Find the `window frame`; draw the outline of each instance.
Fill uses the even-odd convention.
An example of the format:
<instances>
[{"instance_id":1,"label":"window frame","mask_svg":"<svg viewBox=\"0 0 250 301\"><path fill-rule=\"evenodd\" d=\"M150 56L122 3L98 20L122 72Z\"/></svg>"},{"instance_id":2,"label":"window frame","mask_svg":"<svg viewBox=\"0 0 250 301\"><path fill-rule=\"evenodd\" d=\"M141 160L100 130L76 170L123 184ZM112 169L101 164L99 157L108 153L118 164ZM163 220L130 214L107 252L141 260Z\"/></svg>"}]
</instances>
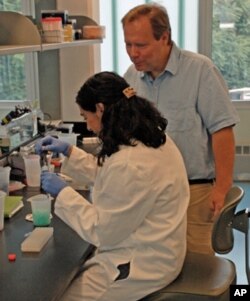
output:
<instances>
[{"instance_id":1,"label":"window frame","mask_svg":"<svg viewBox=\"0 0 250 301\"><path fill-rule=\"evenodd\" d=\"M26 83L26 93L27 100L34 100L38 101L38 105L40 106L39 101L39 83L38 62L37 53L33 52L29 53L25 53L24 56L24 70L25 76L24 80ZM21 0L21 11L24 15L31 16L34 20L35 18L35 5L34 0ZM23 100L18 100L14 99L10 101L21 101ZM6 102L6 100L1 100L0 98L0 102Z\"/></svg>"}]
</instances>

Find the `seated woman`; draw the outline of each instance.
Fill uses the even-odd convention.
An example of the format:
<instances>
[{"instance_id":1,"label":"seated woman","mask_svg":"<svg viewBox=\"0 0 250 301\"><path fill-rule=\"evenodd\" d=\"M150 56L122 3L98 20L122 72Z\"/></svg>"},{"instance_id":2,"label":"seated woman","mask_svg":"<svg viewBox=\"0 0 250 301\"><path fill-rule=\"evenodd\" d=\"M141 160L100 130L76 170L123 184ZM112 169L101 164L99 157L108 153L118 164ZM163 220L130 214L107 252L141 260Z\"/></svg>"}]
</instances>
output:
<instances>
[{"instance_id":1,"label":"seated woman","mask_svg":"<svg viewBox=\"0 0 250 301\"><path fill-rule=\"evenodd\" d=\"M42 188L56 198L55 213L85 240L96 246L96 252L83 265L61 299L67 301L75 300L88 301L98 300L107 301L133 301L160 289L173 281L181 271L186 252L186 213L189 200L189 188L186 172L182 158L175 144L165 133L167 122L150 102L138 96L122 77L112 72L101 72L88 79L81 88L76 98L80 113L86 121L88 129L97 134L101 142L100 150L96 157L76 147L49 136L42 139L36 144L36 150L39 154L44 150L62 153L66 156L62 168L62 172L93 185L91 204L55 174L47 172L42 173Z\"/></svg>"}]
</instances>

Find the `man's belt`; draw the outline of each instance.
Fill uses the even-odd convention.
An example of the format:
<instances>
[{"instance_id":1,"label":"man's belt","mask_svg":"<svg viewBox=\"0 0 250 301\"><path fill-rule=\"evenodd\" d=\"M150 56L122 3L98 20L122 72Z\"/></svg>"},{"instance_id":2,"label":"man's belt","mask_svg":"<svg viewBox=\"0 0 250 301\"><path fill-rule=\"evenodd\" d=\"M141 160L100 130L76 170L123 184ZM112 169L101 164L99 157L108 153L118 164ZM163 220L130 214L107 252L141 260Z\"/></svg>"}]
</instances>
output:
<instances>
[{"instance_id":1,"label":"man's belt","mask_svg":"<svg viewBox=\"0 0 250 301\"><path fill-rule=\"evenodd\" d=\"M214 179L190 179L189 181L189 185L202 184L206 184L211 183L211 184L216 180Z\"/></svg>"}]
</instances>

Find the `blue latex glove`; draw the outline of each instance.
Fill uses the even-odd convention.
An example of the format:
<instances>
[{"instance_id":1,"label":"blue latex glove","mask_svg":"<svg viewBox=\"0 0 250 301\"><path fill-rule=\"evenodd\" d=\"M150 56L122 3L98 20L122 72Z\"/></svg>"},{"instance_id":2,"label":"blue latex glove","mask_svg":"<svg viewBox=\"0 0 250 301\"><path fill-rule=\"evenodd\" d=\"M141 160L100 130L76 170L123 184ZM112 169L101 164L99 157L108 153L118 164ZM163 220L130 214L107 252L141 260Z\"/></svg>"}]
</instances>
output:
<instances>
[{"instance_id":1,"label":"blue latex glove","mask_svg":"<svg viewBox=\"0 0 250 301\"><path fill-rule=\"evenodd\" d=\"M43 151L50 151L58 153L62 153L63 155L67 156L69 149L71 145L68 142L62 141L61 140L50 136L46 136L38 141L35 146L35 152L40 155L41 155Z\"/></svg>"},{"instance_id":2,"label":"blue latex glove","mask_svg":"<svg viewBox=\"0 0 250 301\"><path fill-rule=\"evenodd\" d=\"M54 173L49 173L51 172L44 171L41 175L41 185L43 189L45 192L50 194L54 197L56 197L62 189L69 185L68 184L58 176Z\"/></svg>"}]
</instances>

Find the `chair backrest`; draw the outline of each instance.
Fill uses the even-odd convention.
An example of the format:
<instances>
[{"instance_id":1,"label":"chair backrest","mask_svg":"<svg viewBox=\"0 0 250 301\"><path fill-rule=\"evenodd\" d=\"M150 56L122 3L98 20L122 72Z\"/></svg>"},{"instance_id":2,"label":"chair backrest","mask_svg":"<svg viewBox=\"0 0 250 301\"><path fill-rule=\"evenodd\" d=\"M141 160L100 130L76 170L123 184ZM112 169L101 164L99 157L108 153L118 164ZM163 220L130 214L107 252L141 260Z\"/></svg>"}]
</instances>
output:
<instances>
[{"instance_id":1,"label":"chair backrest","mask_svg":"<svg viewBox=\"0 0 250 301\"><path fill-rule=\"evenodd\" d=\"M220 213L217 217L214 223L212 234L212 245L215 252L219 254L225 254L231 251L233 247L234 243L233 227L232 226L236 208L239 203L244 195L244 191L241 187L237 186L233 186L229 191L225 199L225 203Z\"/></svg>"}]
</instances>

